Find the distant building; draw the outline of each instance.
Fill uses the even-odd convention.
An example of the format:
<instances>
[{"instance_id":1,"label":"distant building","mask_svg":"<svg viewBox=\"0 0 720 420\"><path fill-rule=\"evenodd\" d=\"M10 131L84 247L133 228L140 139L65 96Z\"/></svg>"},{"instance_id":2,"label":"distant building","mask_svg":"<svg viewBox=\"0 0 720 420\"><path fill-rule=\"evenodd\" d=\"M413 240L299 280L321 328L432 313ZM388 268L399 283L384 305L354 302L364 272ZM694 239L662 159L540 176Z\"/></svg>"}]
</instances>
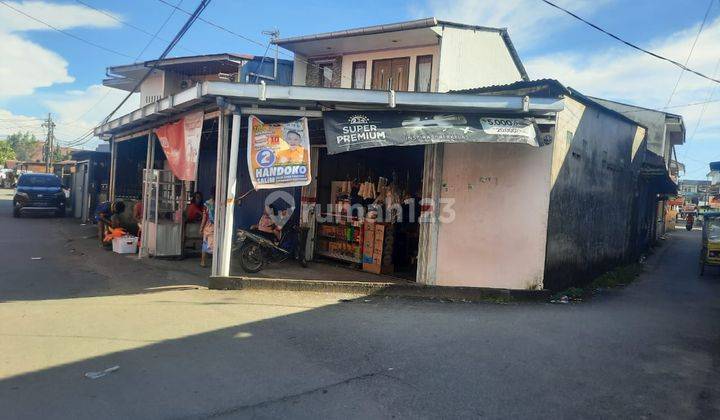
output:
<instances>
[{"instance_id":1,"label":"distant building","mask_svg":"<svg viewBox=\"0 0 720 420\"><path fill-rule=\"evenodd\" d=\"M683 196L686 204L693 204L699 206L705 206L709 204L709 192L711 184L711 181L705 180L686 180L684 179L679 182L679 194Z\"/></svg>"},{"instance_id":2,"label":"distant building","mask_svg":"<svg viewBox=\"0 0 720 420\"><path fill-rule=\"evenodd\" d=\"M716 161L718 162L712 162L709 164L710 168L710 173L709 171L708 177L710 178L711 184L712 185L716 185L720 184L720 161Z\"/></svg>"}]
</instances>

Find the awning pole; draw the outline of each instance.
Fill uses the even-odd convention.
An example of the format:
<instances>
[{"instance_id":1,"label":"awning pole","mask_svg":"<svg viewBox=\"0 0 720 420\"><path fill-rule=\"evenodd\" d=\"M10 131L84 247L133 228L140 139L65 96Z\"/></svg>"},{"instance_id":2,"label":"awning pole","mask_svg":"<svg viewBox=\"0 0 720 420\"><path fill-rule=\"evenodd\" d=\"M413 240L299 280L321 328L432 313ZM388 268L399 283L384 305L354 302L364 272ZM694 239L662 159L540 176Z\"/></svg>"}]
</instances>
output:
<instances>
[{"instance_id":1,"label":"awning pole","mask_svg":"<svg viewBox=\"0 0 720 420\"><path fill-rule=\"evenodd\" d=\"M155 134L151 131L147 136L146 166L143 172L142 189L142 196L143 210L141 226L141 232L142 236L140 250L139 248L138 258L141 258L145 255L149 255L149 250L146 238L147 240L148 219L150 214L149 209L149 198L147 188L147 175L154 167L155 145Z\"/></svg>"},{"instance_id":2,"label":"awning pole","mask_svg":"<svg viewBox=\"0 0 720 420\"><path fill-rule=\"evenodd\" d=\"M234 228L234 217L235 197L237 189L237 171L239 151L239 141L241 125L241 115L238 113L233 113L231 138L230 143L230 153L228 166L227 187L227 191L226 195L227 199L226 212L224 225L223 242L220 249L221 257L220 276L230 276L230 264L232 245L234 236L233 232Z\"/></svg>"},{"instance_id":3,"label":"awning pole","mask_svg":"<svg viewBox=\"0 0 720 420\"><path fill-rule=\"evenodd\" d=\"M225 232L224 228L226 213L227 177L227 171L228 137L227 132L228 118L222 111L218 118L218 131L217 150L216 173L216 190L214 199L215 203L214 232L215 238L213 250L212 267L211 276L223 276L223 268L222 259L225 253L221 244L224 244L223 236Z\"/></svg>"},{"instance_id":4,"label":"awning pole","mask_svg":"<svg viewBox=\"0 0 720 420\"><path fill-rule=\"evenodd\" d=\"M115 198L115 183L117 160L117 144L112 138L110 141L111 158L110 173L110 177L108 189L108 201L114 202Z\"/></svg>"}]
</instances>

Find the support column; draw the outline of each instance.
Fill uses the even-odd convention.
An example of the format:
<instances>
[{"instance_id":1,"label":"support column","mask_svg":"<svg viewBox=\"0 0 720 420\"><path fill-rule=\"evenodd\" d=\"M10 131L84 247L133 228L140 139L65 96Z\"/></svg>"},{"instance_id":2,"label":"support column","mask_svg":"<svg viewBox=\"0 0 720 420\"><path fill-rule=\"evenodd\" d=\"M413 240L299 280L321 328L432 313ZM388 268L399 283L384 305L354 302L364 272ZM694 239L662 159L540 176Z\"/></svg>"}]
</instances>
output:
<instances>
[{"instance_id":1,"label":"support column","mask_svg":"<svg viewBox=\"0 0 720 420\"><path fill-rule=\"evenodd\" d=\"M221 260L223 256L223 248L220 244L224 244L224 239L227 201L226 203L227 191L228 157L228 128L229 118L222 109L218 119L217 159L216 164L215 204L214 229L215 241L213 249L212 267L211 276L227 276L229 273L223 273L223 263Z\"/></svg>"},{"instance_id":2,"label":"support column","mask_svg":"<svg viewBox=\"0 0 720 420\"><path fill-rule=\"evenodd\" d=\"M444 145L438 144L425 146L424 169L420 222L418 257L418 264L416 276L416 282L424 284L436 285L437 248L440 224L438 217L441 207L441 203Z\"/></svg>"},{"instance_id":3,"label":"support column","mask_svg":"<svg viewBox=\"0 0 720 420\"><path fill-rule=\"evenodd\" d=\"M110 141L111 158L110 169L110 178L109 183L108 200L113 203L115 199L115 184L117 160L117 143L112 138Z\"/></svg>"},{"instance_id":4,"label":"support column","mask_svg":"<svg viewBox=\"0 0 720 420\"><path fill-rule=\"evenodd\" d=\"M237 171L239 151L239 141L241 125L241 115L238 113L233 113L232 120L232 128L230 142L230 152L228 166L227 179L226 206L225 204L226 214L223 228L222 243L218 251L220 274L222 276L230 276L230 265L232 246L234 235L234 210L235 198L237 190Z\"/></svg>"},{"instance_id":5,"label":"support column","mask_svg":"<svg viewBox=\"0 0 720 420\"><path fill-rule=\"evenodd\" d=\"M149 209L149 203L147 187L147 182L148 172L154 168L155 144L156 135L151 131L148 135L147 142L146 161L145 170L143 173L142 194L143 211L141 232L142 230L141 246L139 250L138 257L139 258L149 254L146 240L147 236L146 234L148 225L148 220L150 212Z\"/></svg>"}]
</instances>

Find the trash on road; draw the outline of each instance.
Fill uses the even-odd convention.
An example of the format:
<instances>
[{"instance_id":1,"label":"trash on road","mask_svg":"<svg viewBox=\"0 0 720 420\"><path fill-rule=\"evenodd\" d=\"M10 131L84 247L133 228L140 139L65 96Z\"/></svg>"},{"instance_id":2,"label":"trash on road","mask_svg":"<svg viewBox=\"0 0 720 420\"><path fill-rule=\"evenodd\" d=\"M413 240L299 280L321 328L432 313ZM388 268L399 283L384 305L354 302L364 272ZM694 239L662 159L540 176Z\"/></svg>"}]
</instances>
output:
<instances>
[{"instance_id":1,"label":"trash on road","mask_svg":"<svg viewBox=\"0 0 720 420\"><path fill-rule=\"evenodd\" d=\"M31 257L31 260L42 260L42 257Z\"/></svg>"},{"instance_id":2,"label":"trash on road","mask_svg":"<svg viewBox=\"0 0 720 420\"><path fill-rule=\"evenodd\" d=\"M566 295L564 295L558 299L555 299L551 300L551 303L555 303L566 304L570 302L570 300L568 296Z\"/></svg>"},{"instance_id":3,"label":"trash on road","mask_svg":"<svg viewBox=\"0 0 720 420\"><path fill-rule=\"evenodd\" d=\"M101 371L93 372L87 372L83 375L87 378L92 379L98 379L103 377L115 371L119 370L119 365L118 365L107 368Z\"/></svg>"}]
</instances>

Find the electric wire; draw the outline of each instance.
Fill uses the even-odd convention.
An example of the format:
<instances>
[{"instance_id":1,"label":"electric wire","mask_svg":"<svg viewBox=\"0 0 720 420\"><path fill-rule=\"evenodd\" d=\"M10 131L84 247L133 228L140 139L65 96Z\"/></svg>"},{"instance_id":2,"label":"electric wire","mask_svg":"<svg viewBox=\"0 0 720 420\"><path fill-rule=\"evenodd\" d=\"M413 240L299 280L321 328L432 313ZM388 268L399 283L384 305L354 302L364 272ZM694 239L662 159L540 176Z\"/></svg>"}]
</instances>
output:
<instances>
[{"instance_id":1,"label":"electric wire","mask_svg":"<svg viewBox=\"0 0 720 420\"><path fill-rule=\"evenodd\" d=\"M129 93L113 110L103 121L101 124L105 124L132 95L150 75L157 68L159 64L169 53L190 28L198 18L202 12L212 0L201 0L201 2L196 9L181 28L167 47L153 65L137 83Z\"/></svg>"},{"instance_id":2,"label":"electric wire","mask_svg":"<svg viewBox=\"0 0 720 420\"><path fill-rule=\"evenodd\" d=\"M265 48L267 44L236 32L226 27L204 18L200 17L198 20L208 25L246 41L261 47ZM283 55L313 67L322 71L322 67L318 64L299 57L282 50L277 51ZM169 7L174 8L188 15L192 13L165 0L156 0ZM352 85L352 78L349 76L341 74L340 78L349 81Z\"/></svg>"},{"instance_id":3,"label":"electric wire","mask_svg":"<svg viewBox=\"0 0 720 420\"><path fill-rule=\"evenodd\" d=\"M697 34L692 44L687 57L684 64L686 66L688 65L700 36L704 28L713 5L716 0L710 0ZM667 109L671 102L676 92L680 82L683 77L685 70L681 70L681 71L666 104L666 106L662 109Z\"/></svg>"},{"instance_id":4,"label":"electric wire","mask_svg":"<svg viewBox=\"0 0 720 420\"><path fill-rule=\"evenodd\" d=\"M123 25L135 30L146 35L160 40L169 44L170 40L160 37L145 29L132 23L119 18L111 13L99 8L97 8L90 4L82 0L74 0L78 3L86 7L102 14L118 22ZM182 49L190 53L195 54L199 54L199 52L189 49L183 46L178 46L178 48Z\"/></svg>"},{"instance_id":5,"label":"electric wire","mask_svg":"<svg viewBox=\"0 0 720 420\"><path fill-rule=\"evenodd\" d=\"M720 79L708 76L698 71L688 67L678 62L646 49L638 46L594 24L572 12L548 0L539 0L567 14L593 28L618 41L630 47L653 57L670 63L686 71L716 83L720 83Z\"/></svg>"},{"instance_id":6,"label":"electric wire","mask_svg":"<svg viewBox=\"0 0 720 420\"><path fill-rule=\"evenodd\" d=\"M128 58L132 58L132 56L110 48L104 46L95 42L83 38L65 30L59 28L51 24L33 16L9 4L5 0L0 0L0 3L16 12L25 16L30 19L48 27L56 31L83 43L87 44L104 51Z\"/></svg>"}]
</instances>

